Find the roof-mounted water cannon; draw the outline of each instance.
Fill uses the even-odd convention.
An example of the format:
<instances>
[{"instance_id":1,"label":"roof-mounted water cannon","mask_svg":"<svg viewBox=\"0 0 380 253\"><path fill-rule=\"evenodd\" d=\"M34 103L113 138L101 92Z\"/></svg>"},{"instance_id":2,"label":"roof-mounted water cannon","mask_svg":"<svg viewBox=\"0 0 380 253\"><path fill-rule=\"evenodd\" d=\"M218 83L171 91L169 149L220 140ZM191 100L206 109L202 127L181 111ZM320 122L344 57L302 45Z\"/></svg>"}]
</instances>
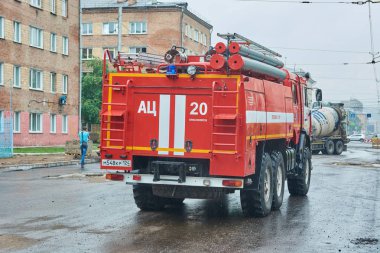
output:
<instances>
[{"instance_id":1,"label":"roof-mounted water cannon","mask_svg":"<svg viewBox=\"0 0 380 253\"><path fill-rule=\"evenodd\" d=\"M187 56L185 52L185 48L182 47L172 46L172 48L166 52L164 58L166 62L170 64L174 63L186 63L187 61ZM179 49L181 50L178 50Z\"/></svg>"}]
</instances>

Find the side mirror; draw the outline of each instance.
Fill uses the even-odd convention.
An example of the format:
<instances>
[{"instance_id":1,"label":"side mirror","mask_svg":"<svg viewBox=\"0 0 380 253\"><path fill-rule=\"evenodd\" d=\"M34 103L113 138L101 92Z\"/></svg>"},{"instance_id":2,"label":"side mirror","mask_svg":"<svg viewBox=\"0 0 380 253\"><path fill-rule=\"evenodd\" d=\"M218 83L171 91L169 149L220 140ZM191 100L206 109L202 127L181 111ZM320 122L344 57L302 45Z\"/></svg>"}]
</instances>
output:
<instances>
[{"instance_id":1,"label":"side mirror","mask_svg":"<svg viewBox=\"0 0 380 253\"><path fill-rule=\"evenodd\" d=\"M322 90L320 89L316 89L316 101L320 102L321 100L322 102Z\"/></svg>"}]
</instances>

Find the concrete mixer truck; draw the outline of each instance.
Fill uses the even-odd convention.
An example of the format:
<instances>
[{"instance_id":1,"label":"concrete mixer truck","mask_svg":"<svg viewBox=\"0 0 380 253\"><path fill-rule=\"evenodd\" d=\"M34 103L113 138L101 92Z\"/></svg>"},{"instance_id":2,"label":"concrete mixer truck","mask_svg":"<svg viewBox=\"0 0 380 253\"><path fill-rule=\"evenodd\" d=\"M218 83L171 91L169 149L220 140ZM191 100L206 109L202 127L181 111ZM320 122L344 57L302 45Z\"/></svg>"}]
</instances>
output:
<instances>
[{"instance_id":1,"label":"concrete mixer truck","mask_svg":"<svg viewBox=\"0 0 380 253\"><path fill-rule=\"evenodd\" d=\"M343 103L315 102L313 106L312 114L312 153L317 154L321 152L328 155L340 155L342 152L347 150L347 143L349 142L346 131L347 125L347 113L345 109Z\"/></svg>"}]
</instances>

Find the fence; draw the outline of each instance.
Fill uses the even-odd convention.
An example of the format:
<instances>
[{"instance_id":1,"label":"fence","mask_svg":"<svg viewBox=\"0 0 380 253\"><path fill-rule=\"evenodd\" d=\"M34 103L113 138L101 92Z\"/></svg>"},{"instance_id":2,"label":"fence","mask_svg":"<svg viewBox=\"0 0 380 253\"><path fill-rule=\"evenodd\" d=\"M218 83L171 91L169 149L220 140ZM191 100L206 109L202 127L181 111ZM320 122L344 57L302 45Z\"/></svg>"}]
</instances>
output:
<instances>
[{"instance_id":1,"label":"fence","mask_svg":"<svg viewBox=\"0 0 380 253\"><path fill-rule=\"evenodd\" d=\"M6 113L5 114L3 110L0 115L0 158L5 158L12 157L13 155L13 120L12 116L10 112Z\"/></svg>"}]
</instances>

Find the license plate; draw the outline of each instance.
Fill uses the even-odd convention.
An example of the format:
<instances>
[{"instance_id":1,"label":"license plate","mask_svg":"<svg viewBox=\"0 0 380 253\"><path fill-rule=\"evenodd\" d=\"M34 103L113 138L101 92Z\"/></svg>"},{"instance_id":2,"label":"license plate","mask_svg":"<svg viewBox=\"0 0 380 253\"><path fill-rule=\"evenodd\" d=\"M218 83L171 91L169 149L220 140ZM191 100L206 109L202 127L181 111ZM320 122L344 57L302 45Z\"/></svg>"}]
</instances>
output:
<instances>
[{"instance_id":1,"label":"license plate","mask_svg":"<svg viewBox=\"0 0 380 253\"><path fill-rule=\"evenodd\" d=\"M102 164L103 166L107 166L124 167L131 167L131 160L115 160L104 159L102 160Z\"/></svg>"}]
</instances>

